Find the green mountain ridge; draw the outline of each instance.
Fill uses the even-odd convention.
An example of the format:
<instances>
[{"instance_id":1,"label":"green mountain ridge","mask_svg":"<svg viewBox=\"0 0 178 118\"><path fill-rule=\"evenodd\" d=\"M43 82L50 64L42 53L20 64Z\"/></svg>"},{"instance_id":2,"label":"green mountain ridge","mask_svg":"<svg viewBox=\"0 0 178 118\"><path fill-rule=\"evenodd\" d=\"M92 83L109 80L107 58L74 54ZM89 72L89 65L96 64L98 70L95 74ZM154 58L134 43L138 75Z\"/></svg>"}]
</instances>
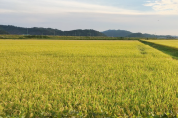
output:
<instances>
[{"instance_id":1,"label":"green mountain ridge","mask_svg":"<svg viewBox=\"0 0 178 118\"><path fill-rule=\"evenodd\" d=\"M157 35L144 33L144 34L139 32L137 33L133 33L129 31L125 30L109 30L101 32L107 36L112 37L137 37L141 38L139 37L144 38L166 38L164 39L169 38L177 38L177 36L165 35Z\"/></svg>"},{"instance_id":2,"label":"green mountain ridge","mask_svg":"<svg viewBox=\"0 0 178 118\"><path fill-rule=\"evenodd\" d=\"M84 30L80 29L68 31L64 31L56 29L49 28L37 27L29 28L19 27L11 25L0 25L0 34L4 34L21 35L49 35L66 36L100 36L117 37L130 37L147 38L161 38L165 39L170 38L178 38L178 36L162 35L147 34L147 33L144 34L139 32L137 33L133 33L129 31L125 30L108 30L101 32L91 29L86 29Z\"/></svg>"},{"instance_id":3,"label":"green mountain ridge","mask_svg":"<svg viewBox=\"0 0 178 118\"><path fill-rule=\"evenodd\" d=\"M10 34L19 35L52 35L67 36L107 36L102 33L98 31L92 29L88 29L82 30L80 29L68 31L63 31L56 29L48 28L44 28L38 27L28 28L18 27L10 25L0 25L0 28L1 30Z\"/></svg>"},{"instance_id":4,"label":"green mountain ridge","mask_svg":"<svg viewBox=\"0 0 178 118\"><path fill-rule=\"evenodd\" d=\"M108 31L103 31L102 33L110 37L125 37L131 34L132 34L132 32L124 30L106 30Z\"/></svg>"},{"instance_id":5,"label":"green mountain ridge","mask_svg":"<svg viewBox=\"0 0 178 118\"><path fill-rule=\"evenodd\" d=\"M9 34L9 33L1 29L0 30L0 34Z\"/></svg>"}]
</instances>

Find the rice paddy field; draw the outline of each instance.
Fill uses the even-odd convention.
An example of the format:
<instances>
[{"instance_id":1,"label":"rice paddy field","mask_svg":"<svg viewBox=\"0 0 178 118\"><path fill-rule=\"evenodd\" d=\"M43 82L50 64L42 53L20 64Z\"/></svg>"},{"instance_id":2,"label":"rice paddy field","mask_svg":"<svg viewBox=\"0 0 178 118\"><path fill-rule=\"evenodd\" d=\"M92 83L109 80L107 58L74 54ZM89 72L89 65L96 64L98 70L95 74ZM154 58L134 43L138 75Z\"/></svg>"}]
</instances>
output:
<instances>
[{"instance_id":1,"label":"rice paddy field","mask_svg":"<svg viewBox=\"0 0 178 118\"><path fill-rule=\"evenodd\" d=\"M175 48L178 48L178 40L149 40L149 42L150 42L163 45L168 46Z\"/></svg>"},{"instance_id":2,"label":"rice paddy field","mask_svg":"<svg viewBox=\"0 0 178 118\"><path fill-rule=\"evenodd\" d=\"M146 45L138 41L85 41L43 40L0 40L0 116L3 117L65 117L99 117L166 117L176 117L178 113L178 60L174 59L169 55L148 45Z\"/></svg>"}]
</instances>

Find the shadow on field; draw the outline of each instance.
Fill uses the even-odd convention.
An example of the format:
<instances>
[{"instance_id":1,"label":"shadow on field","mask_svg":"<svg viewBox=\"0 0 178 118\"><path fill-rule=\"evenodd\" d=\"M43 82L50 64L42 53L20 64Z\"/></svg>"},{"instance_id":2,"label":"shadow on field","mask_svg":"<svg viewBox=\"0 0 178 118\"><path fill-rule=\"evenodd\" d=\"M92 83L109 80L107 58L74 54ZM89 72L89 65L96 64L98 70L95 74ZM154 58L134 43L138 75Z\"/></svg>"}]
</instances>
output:
<instances>
[{"instance_id":1,"label":"shadow on field","mask_svg":"<svg viewBox=\"0 0 178 118\"><path fill-rule=\"evenodd\" d=\"M163 45L150 42L142 40L138 40L142 43L148 45L158 50L162 51L162 52L171 56L172 56L173 59L177 59L178 61L178 48L176 48L168 46Z\"/></svg>"}]
</instances>

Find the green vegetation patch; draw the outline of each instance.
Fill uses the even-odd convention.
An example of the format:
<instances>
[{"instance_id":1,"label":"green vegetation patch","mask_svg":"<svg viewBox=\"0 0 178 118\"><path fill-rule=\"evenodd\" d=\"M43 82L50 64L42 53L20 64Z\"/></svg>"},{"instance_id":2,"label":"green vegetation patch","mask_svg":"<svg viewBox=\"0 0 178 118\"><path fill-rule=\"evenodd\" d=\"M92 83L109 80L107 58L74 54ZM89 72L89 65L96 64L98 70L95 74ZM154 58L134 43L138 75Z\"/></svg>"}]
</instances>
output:
<instances>
[{"instance_id":1,"label":"green vegetation patch","mask_svg":"<svg viewBox=\"0 0 178 118\"><path fill-rule=\"evenodd\" d=\"M28 40L26 39L35 40L138 40L138 38L134 38L128 37L130 38L124 37L114 37L98 36L61 36L57 35L53 36L49 35L0 35L0 39L15 39L13 40L19 39L23 39L21 40L25 39Z\"/></svg>"}]
</instances>

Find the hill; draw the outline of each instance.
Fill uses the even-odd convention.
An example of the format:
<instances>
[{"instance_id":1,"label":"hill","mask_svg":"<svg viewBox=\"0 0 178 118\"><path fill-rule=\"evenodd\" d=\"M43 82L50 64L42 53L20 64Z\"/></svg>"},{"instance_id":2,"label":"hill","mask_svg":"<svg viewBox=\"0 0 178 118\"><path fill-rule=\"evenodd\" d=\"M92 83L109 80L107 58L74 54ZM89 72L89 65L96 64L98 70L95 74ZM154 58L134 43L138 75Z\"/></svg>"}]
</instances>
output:
<instances>
[{"instance_id":1,"label":"hill","mask_svg":"<svg viewBox=\"0 0 178 118\"><path fill-rule=\"evenodd\" d=\"M47 28L38 27L28 28L18 27L10 25L0 25L0 29L10 34L21 35L25 34L28 35L52 35L67 36L105 36L104 34L98 31L90 29L82 30L81 29L68 31L62 31L57 29Z\"/></svg>"},{"instance_id":2,"label":"hill","mask_svg":"<svg viewBox=\"0 0 178 118\"><path fill-rule=\"evenodd\" d=\"M127 36L128 37L146 37L141 33L133 33Z\"/></svg>"},{"instance_id":3,"label":"hill","mask_svg":"<svg viewBox=\"0 0 178 118\"><path fill-rule=\"evenodd\" d=\"M125 37L131 34L132 34L132 32L124 30L109 30L101 32L107 36L112 37Z\"/></svg>"},{"instance_id":4,"label":"hill","mask_svg":"<svg viewBox=\"0 0 178 118\"><path fill-rule=\"evenodd\" d=\"M177 36L163 35L159 35L144 33L145 34L141 33L133 33L129 31L123 30L106 30L108 31L103 31L102 33L109 37L137 37L148 38L152 38L167 39L173 39L177 38Z\"/></svg>"},{"instance_id":5,"label":"hill","mask_svg":"<svg viewBox=\"0 0 178 118\"><path fill-rule=\"evenodd\" d=\"M0 34L9 34L9 33L5 31L0 29Z\"/></svg>"}]
</instances>

